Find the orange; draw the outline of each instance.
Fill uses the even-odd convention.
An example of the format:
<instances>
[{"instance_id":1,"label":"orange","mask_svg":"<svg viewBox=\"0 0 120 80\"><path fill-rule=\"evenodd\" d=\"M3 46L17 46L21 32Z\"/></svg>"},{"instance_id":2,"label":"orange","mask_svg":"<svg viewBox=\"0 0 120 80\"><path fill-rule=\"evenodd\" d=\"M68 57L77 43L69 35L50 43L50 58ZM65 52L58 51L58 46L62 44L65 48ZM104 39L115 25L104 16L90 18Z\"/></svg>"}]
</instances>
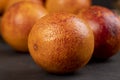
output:
<instances>
[{"instance_id":1,"label":"orange","mask_svg":"<svg viewBox=\"0 0 120 80\"><path fill-rule=\"evenodd\" d=\"M42 0L9 0L7 6L6 5L6 10L11 6L16 3L22 1L29 1L34 2L39 4L43 4Z\"/></svg>"},{"instance_id":2,"label":"orange","mask_svg":"<svg viewBox=\"0 0 120 80\"><path fill-rule=\"evenodd\" d=\"M46 3L46 7L48 11L48 12L52 13L53 12L63 11L65 12L76 13L74 14L78 13L81 9L87 8L91 6L91 0L47 0Z\"/></svg>"},{"instance_id":3,"label":"orange","mask_svg":"<svg viewBox=\"0 0 120 80\"><path fill-rule=\"evenodd\" d=\"M5 13L2 19L1 34L4 40L11 46L16 50L21 51L28 51L28 43L27 45L28 37L29 33L32 27L36 21L42 17L47 14L47 13L46 9L42 6L41 6L38 4L31 2L27 2L23 1L23 2L16 3L16 4L11 6Z\"/></svg>"},{"instance_id":4,"label":"orange","mask_svg":"<svg viewBox=\"0 0 120 80\"><path fill-rule=\"evenodd\" d=\"M75 71L76 70L81 68L87 64L91 57L93 52L94 46L94 38L92 30L90 29L88 25L82 18L80 19L76 16L72 14L66 13L54 13L45 16L38 21L34 26L31 31L29 35L28 41L28 45L30 53L34 61L40 66L44 69L49 72L55 73L59 73L61 74Z\"/></svg>"}]
</instances>

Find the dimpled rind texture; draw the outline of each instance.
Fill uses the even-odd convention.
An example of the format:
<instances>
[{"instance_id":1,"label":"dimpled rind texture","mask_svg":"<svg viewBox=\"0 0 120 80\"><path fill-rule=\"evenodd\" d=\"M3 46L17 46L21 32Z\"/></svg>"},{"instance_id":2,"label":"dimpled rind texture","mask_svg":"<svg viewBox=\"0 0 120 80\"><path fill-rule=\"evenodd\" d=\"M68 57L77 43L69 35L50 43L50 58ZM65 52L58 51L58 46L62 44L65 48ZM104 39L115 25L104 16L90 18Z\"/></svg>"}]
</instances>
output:
<instances>
[{"instance_id":1,"label":"dimpled rind texture","mask_svg":"<svg viewBox=\"0 0 120 80\"><path fill-rule=\"evenodd\" d=\"M93 33L89 27L85 22L84 20L80 19L76 16L72 14L66 13L60 12L62 13L55 13L45 16L38 21L34 26L31 31L28 40L28 45L30 53L32 57L36 63L37 64L44 69L49 72L61 74L61 73L65 73L72 72L86 65L90 59L92 55L94 47L94 38Z\"/></svg>"}]
</instances>

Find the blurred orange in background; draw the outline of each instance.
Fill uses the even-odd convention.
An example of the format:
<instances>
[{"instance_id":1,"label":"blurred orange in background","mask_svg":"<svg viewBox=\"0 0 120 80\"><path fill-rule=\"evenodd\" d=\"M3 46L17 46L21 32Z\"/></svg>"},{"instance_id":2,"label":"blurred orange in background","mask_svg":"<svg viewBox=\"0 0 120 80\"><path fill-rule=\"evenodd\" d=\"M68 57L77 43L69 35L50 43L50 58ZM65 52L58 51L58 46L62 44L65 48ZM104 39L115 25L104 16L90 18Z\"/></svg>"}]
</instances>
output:
<instances>
[{"instance_id":1,"label":"blurred orange in background","mask_svg":"<svg viewBox=\"0 0 120 80\"><path fill-rule=\"evenodd\" d=\"M8 3L6 7L6 10L12 5L18 2L23 1L31 1L36 3L43 4L42 1L43 0L8 0Z\"/></svg>"},{"instance_id":2,"label":"blurred orange in background","mask_svg":"<svg viewBox=\"0 0 120 80\"><path fill-rule=\"evenodd\" d=\"M87 8L91 6L91 0L46 0L46 7L48 11L48 12L53 13L51 12L56 12L61 11L73 13L78 13L78 11L84 8Z\"/></svg>"},{"instance_id":3,"label":"blurred orange in background","mask_svg":"<svg viewBox=\"0 0 120 80\"><path fill-rule=\"evenodd\" d=\"M40 18L47 14L47 13L46 9L42 6L33 2L26 1L22 1L20 2L19 2L14 5L13 5L7 10L6 11L4 14L4 17L3 15L2 19L1 34L4 40L11 46L16 50L19 51L28 51L27 43L27 39L30 31L36 21Z\"/></svg>"}]
</instances>

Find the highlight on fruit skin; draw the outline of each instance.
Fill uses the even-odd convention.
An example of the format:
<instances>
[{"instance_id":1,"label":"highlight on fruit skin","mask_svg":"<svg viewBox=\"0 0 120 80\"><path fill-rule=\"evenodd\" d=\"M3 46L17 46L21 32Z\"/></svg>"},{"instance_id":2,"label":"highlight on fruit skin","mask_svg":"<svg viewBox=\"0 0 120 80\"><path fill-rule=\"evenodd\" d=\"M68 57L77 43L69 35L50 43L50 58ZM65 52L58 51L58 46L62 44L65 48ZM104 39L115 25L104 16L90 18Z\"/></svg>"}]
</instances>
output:
<instances>
[{"instance_id":1,"label":"highlight on fruit skin","mask_svg":"<svg viewBox=\"0 0 120 80\"><path fill-rule=\"evenodd\" d=\"M47 15L38 20L37 22L32 29L29 35L28 40L28 45L30 53L33 59L36 63L37 64L45 70L52 73L62 74L76 71L76 70L81 68L85 66L87 64L91 57L93 52L94 46L94 38L92 30L90 29L88 25L82 18L80 19L76 16L72 14L68 13L60 12L59 13L55 13Z\"/></svg>"},{"instance_id":2,"label":"highlight on fruit skin","mask_svg":"<svg viewBox=\"0 0 120 80\"><path fill-rule=\"evenodd\" d=\"M50 13L62 11L76 14L77 13L79 13L77 12L83 9L89 8L91 6L91 2L93 1L89 0L46 0L46 8L48 11Z\"/></svg>"},{"instance_id":3,"label":"highlight on fruit skin","mask_svg":"<svg viewBox=\"0 0 120 80\"><path fill-rule=\"evenodd\" d=\"M99 59L107 59L111 57L117 53L119 52L120 48L120 19L118 15L114 13L110 10L104 7L100 6L93 6L89 8L83 11L82 11L77 15L79 16L83 16L85 20L89 23L90 26L93 31L95 38L95 47L93 55L94 58Z\"/></svg>"},{"instance_id":4,"label":"highlight on fruit skin","mask_svg":"<svg viewBox=\"0 0 120 80\"><path fill-rule=\"evenodd\" d=\"M20 2L15 4L10 7L4 14L2 18L1 34L1 35L5 41L7 43L14 49L18 51L22 51L24 52L28 51L28 36L31 29L35 22L42 17L47 14L47 13L46 9L42 6L41 6L38 4L31 2L22 1Z\"/></svg>"}]
</instances>

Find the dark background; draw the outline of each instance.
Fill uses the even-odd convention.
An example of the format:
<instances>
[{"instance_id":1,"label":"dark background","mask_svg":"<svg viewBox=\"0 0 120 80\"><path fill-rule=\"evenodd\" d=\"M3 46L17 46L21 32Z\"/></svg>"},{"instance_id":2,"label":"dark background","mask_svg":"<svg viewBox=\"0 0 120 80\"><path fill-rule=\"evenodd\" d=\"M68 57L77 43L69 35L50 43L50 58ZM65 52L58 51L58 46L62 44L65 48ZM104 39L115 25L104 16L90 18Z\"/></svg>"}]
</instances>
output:
<instances>
[{"instance_id":1,"label":"dark background","mask_svg":"<svg viewBox=\"0 0 120 80\"><path fill-rule=\"evenodd\" d=\"M93 1L93 5L99 5L107 7L111 9L113 9L113 3L117 0L91 0Z\"/></svg>"},{"instance_id":2,"label":"dark background","mask_svg":"<svg viewBox=\"0 0 120 80\"><path fill-rule=\"evenodd\" d=\"M77 71L77 72L70 74L63 75L59 75L51 74L46 72L36 65L29 54L30 53L25 53L17 52L13 50L6 44L0 39L0 80L120 80L120 53L119 53L116 55L105 61L99 61L91 60L84 68ZM112 4L114 0L93 0L93 4L97 5L101 5L107 7L111 9L113 9Z\"/></svg>"}]
</instances>

